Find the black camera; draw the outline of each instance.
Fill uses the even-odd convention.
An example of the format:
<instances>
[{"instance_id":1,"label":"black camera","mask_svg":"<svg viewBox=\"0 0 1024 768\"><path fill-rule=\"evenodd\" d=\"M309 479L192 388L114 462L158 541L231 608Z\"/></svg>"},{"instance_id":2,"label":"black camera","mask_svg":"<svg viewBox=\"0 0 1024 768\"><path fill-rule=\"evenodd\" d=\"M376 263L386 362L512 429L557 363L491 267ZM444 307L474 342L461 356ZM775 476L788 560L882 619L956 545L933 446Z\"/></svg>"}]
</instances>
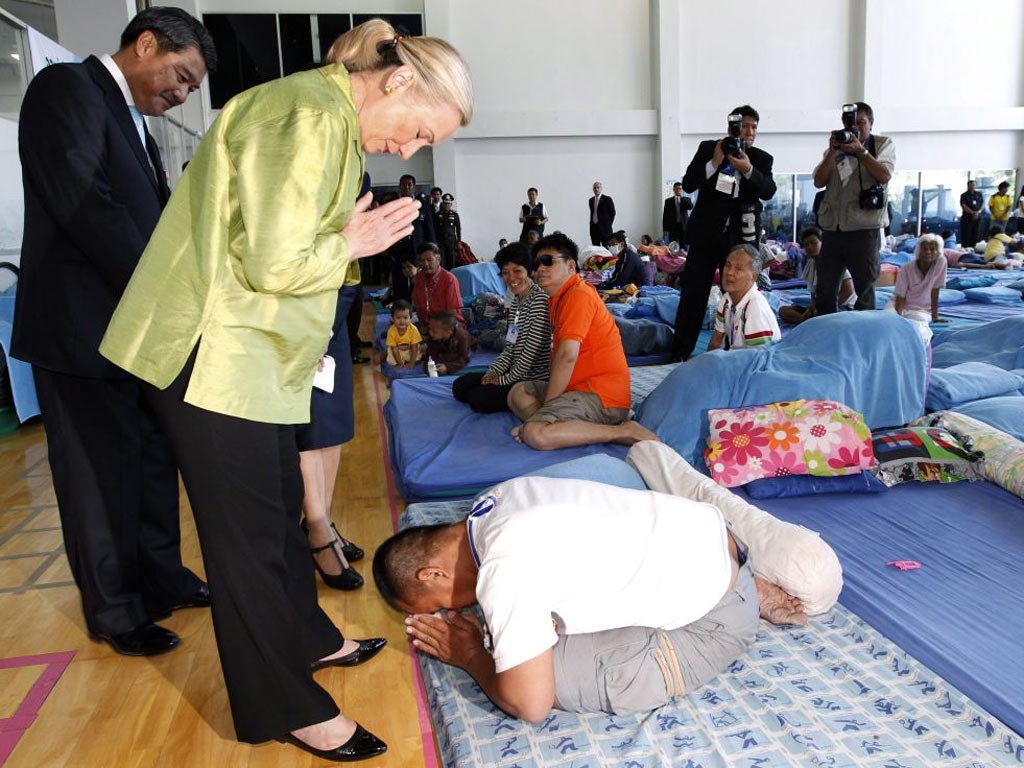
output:
<instances>
[{"instance_id":1,"label":"black camera","mask_svg":"<svg viewBox=\"0 0 1024 768\"><path fill-rule=\"evenodd\" d=\"M728 116L728 135L722 139L721 144L722 151L725 155L737 158L741 157L744 149L744 143L741 137L742 121L742 115L737 113Z\"/></svg>"},{"instance_id":2,"label":"black camera","mask_svg":"<svg viewBox=\"0 0 1024 768\"><path fill-rule=\"evenodd\" d=\"M864 210L882 210L885 206L885 198L886 190L884 186L876 183L869 187L862 190L859 195L859 207Z\"/></svg>"},{"instance_id":3,"label":"black camera","mask_svg":"<svg viewBox=\"0 0 1024 768\"><path fill-rule=\"evenodd\" d=\"M856 129L856 124L857 104L844 104L842 108L842 114L841 116L843 128L831 132L832 138L839 144L846 144L852 142L859 135Z\"/></svg>"}]
</instances>

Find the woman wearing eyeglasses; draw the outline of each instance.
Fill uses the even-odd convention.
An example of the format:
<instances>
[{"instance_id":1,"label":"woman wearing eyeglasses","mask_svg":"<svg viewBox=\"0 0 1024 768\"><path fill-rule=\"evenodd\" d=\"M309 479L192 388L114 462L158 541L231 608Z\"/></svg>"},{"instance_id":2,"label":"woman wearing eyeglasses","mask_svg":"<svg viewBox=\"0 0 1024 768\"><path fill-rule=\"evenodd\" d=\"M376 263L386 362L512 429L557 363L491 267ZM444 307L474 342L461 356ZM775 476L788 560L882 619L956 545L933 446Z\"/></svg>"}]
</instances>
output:
<instances>
[{"instance_id":1,"label":"woman wearing eyeglasses","mask_svg":"<svg viewBox=\"0 0 1024 768\"><path fill-rule=\"evenodd\" d=\"M508 394L516 382L530 380L546 380L549 375L551 334L547 295L530 277L532 262L529 248L524 243L516 242L502 248L495 257L495 263L500 269L502 278L512 295L512 300L507 312L506 344L497 358L484 373L467 373L455 380L452 387L454 398L467 404L477 413L491 413L509 410Z\"/></svg>"}]
</instances>

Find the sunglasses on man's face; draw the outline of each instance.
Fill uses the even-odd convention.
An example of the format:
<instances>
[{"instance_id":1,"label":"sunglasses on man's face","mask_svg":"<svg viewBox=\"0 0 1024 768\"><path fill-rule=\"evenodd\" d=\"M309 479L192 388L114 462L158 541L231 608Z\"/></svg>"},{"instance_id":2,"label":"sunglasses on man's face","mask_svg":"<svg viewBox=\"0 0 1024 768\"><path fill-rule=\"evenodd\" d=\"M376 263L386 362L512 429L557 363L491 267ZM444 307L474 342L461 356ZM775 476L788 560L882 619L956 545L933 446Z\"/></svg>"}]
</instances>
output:
<instances>
[{"instance_id":1,"label":"sunglasses on man's face","mask_svg":"<svg viewBox=\"0 0 1024 768\"><path fill-rule=\"evenodd\" d=\"M556 259L564 259L564 256L559 255L544 254L535 257L533 262L534 270L540 266L551 267Z\"/></svg>"}]
</instances>

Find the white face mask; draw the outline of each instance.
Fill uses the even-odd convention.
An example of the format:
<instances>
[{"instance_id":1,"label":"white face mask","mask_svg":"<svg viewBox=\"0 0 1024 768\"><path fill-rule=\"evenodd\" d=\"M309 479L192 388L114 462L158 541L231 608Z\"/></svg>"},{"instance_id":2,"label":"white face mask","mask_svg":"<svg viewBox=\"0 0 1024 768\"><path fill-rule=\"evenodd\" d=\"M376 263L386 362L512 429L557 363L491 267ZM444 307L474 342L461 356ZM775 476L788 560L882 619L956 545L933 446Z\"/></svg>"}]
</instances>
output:
<instances>
[{"instance_id":1,"label":"white face mask","mask_svg":"<svg viewBox=\"0 0 1024 768\"><path fill-rule=\"evenodd\" d=\"M623 245L620 243L615 245L609 246L608 251L613 255L617 255L623 250Z\"/></svg>"}]
</instances>

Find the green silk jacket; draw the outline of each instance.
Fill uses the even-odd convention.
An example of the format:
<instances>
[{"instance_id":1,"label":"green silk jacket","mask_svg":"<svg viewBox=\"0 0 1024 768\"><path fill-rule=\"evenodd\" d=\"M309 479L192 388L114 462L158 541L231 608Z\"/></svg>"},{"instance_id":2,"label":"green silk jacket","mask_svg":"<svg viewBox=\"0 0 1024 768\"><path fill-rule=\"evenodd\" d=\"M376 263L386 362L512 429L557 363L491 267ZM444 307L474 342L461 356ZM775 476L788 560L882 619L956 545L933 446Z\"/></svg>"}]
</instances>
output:
<instances>
[{"instance_id":1,"label":"green silk jacket","mask_svg":"<svg viewBox=\"0 0 1024 768\"><path fill-rule=\"evenodd\" d=\"M241 93L225 105L178 183L105 334L99 351L111 361L149 383L164 389L179 375L196 344L200 346L184 400L203 409L260 422L284 424L308 422L312 377L329 338L340 287L359 275L341 231L351 218L365 165L349 77L339 64L282 78Z\"/></svg>"}]
</instances>

